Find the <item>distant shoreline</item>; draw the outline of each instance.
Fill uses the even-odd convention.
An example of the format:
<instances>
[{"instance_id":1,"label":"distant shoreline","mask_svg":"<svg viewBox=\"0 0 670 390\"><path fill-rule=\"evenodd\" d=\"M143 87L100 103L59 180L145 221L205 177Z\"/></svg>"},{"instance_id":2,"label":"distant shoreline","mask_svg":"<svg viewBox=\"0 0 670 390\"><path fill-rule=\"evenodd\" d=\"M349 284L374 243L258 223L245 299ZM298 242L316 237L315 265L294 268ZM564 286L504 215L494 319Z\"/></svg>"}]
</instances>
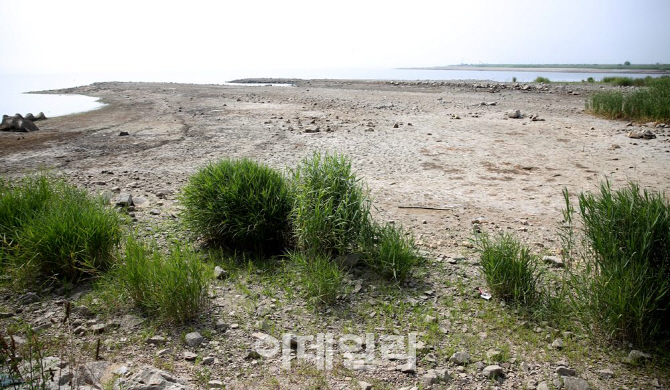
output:
<instances>
[{"instance_id":1,"label":"distant shoreline","mask_svg":"<svg viewBox=\"0 0 670 390\"><path fill-rule=\"evenodd\" d=\"M434 70L456 70L479 71L507 71L530 72L553 72L576 73L619 73L642 74L670 74L670 70L666 69L624 68L594 68L573 66L567 67L560 67L549 65L526 66L502 65L455 65L451 66L419 67L399 68L402 69Z\"/></svg>"}]
</instances>

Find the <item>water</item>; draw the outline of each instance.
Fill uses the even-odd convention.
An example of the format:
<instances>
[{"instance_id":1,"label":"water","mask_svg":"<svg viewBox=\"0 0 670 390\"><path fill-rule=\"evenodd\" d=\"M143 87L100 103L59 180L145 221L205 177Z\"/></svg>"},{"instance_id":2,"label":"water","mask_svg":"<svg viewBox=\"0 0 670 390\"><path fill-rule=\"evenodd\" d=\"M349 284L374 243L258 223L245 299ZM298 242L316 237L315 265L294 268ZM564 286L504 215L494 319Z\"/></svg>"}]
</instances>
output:
<instances>
[{"instance_id":1,"label":"water","mask_svg":"<svg viewBox=\"0 0 670 390\"><path fill-rule=\"evenodd\" d=\"M114 81L172 82L204 84L224 84L229 81L241 78L294 78L396 80L486 80L504 82L511 82L515 77L518 82L532 81L539 76L548 78L552 81L577 82L592 77L597 80L610 76L622 76L635 78L660 75L656 74L584 73L529 71L454 70L389 69L321 69L305 70L295 69L226 71L222 72L185 72L119 73L94 73L39 75L0 75L0 114L12 115L19 112L23 115L29 112L36 114L42 110L48 118L96 109L103 106L97 98L78 95L62 95L28 94L23 92L65 88L91 84L92 82Z\"/></svg>"}]
</instances>

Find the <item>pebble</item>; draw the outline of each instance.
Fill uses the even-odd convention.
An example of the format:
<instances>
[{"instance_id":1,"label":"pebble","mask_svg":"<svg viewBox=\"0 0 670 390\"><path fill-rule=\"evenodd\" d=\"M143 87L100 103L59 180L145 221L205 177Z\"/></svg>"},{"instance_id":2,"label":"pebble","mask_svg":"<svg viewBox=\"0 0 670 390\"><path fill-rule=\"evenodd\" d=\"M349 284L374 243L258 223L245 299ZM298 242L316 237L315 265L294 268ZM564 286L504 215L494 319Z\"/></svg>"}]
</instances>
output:
<instances>
[{"instance_id":1,"label":"pebble","mask_svg":"<svg viewBox=\"0 0 670 390\"><path fill-rule=\"evenodd\" d=\"M212 380L208 382L208 387L211 388L223 388L223 382L222 382L218 380Z\"/></svg>"},{"instance_id":2,"label":"pebble","mask_svg":"<svg viewBox=\"0 0 670 390\"><path fill-rule=\"evenodd\" d=\"M204 340L203 336L200 333L196 332L190 332L192 333L188 333L185 337L185 342L188 346L192 347L196 347L200 345Z\"/></svg>"},{"instance_id":3,"label":"pebble","mask_svg":"<svg viewBox=\"0 0 670 390\"><path fill-rule=\"evenodd\" d=\"M183 354L183 356L184 360L189 361L195 361L197 357L197 354L194 353L189 351L185 351Z\"/></svg>"},{"instance_id":4,"label":"pebble","mask_svg":"<svg viewBox=\"0 0 670 390\"><path fill-rule=\"evenodd\" d=\"M148 339L147 338L147 343L153 345L161 345L166 343L167 341L167 339L165 337L161 336L153 336Z\"/></svg>"},{"instance_id":5,"label":"pebble","mask_svg":"<svg viewBox=\"0 0 670 390\"><path fill-rule=\"evenodd\" d=\"M499 376L503 376L503 368L497 365L488 365L490 366L486 366L482 371L482 374L488 378L495 378Z\"/></svg>"}]
</instances>

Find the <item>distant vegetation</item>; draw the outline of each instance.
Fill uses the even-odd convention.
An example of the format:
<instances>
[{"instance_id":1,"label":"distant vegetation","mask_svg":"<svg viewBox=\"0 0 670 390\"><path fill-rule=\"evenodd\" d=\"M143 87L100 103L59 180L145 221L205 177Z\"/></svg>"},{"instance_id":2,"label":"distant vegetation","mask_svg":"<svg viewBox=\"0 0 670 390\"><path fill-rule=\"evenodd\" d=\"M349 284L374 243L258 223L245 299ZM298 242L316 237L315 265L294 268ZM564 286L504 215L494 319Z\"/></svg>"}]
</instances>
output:
<instances>
[{"instance_id":1,"label":"distant vegetation","mask_svg":"<svg viewBox=\"0 0 670 390\"><path fill-rule=\"evenodd\" d=\"M538 76L534 81L537 83L549 83L551 82L549 78Z\"/></svg>"},{"instance_id":2,"label":"distant vegetation","mask_svg":"<svg viewBox=\"0 0 670 390\"><path fill-rule=\"evenodd\" d=\"M670 77L661 77L659 78L631 79L625 78L605 78L616 85L633 83L643 85L643 88L632 91L605 91L594 94L586 101L586 109L594 114L614 119L625 119L659 121L670 121Z\"/></svg>"},{"instance_id":3,"label":"distant vegetation","mask_svg":"<svg viewBox=\"0 0 670 390\"><path fill-rule=\"evenodd\" d=\"M497 67L506 68L536 68L540 69L545 68L553 68L566 69L570 68L579 69L592 69L615 70L636 70L659 71L670 71L670 64L632 64L627 61L622 64L467 64L459 65L457 66L485 67L489 67L493 68Z\"/></svg>"}]
</instances>

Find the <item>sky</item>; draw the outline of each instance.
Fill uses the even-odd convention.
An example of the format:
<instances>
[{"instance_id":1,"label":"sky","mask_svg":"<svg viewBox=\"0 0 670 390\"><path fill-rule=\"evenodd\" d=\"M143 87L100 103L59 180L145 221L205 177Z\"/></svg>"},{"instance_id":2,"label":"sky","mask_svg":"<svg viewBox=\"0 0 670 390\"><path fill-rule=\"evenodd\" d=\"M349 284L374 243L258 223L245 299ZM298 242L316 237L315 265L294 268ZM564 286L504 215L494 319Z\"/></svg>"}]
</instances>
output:
<instances>
[{"instance_id":1,"label":"sky","mask_svg":"<svg viewBox=\"0 0 670 390\"><path fill-rule=\"evenodd\" d=\"M670 63L670 35L666 18L670 13L670 0L487 0L393 1L340 0L324 2L316 0L150 1L0 0L0 74L49 74L66 72L153 71L187 71L407 67L435 66L465 63L647 63Z\"/></svg>"}]
</instances>

